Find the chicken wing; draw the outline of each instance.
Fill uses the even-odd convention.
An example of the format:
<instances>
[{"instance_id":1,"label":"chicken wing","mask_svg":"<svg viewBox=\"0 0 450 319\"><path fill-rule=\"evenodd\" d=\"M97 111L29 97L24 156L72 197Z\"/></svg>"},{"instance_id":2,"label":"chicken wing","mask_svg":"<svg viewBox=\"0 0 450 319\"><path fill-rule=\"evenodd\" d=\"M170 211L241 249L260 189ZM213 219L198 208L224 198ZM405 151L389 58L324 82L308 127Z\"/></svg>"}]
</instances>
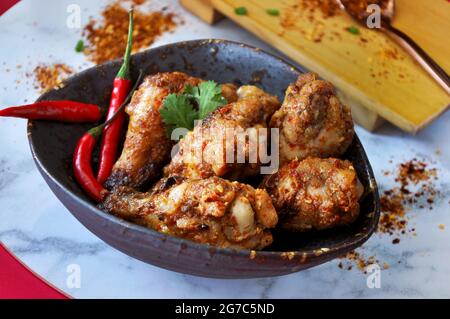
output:
<instances>
[{"instance_id":1,"label":"chicken wing","mask_svg":"<svg viewBox=\"0 0 450 319\"><path fill-rule=\"evenodd\" d=\"M363 193L364 189L357 176L355 169L349 161L332 158L326 159L308 158L302 161L295 159L281 167L278 172L264 179L261 186L267 190L279 215L280 221L279 225L286 230L303 232L314 229L321 230L351 223L359 216L359 200Z\"/></svg>"},{"instance_id":2,"label":"chicken wing","mask_svg":"<svg viewBox=\"0 0 450 319\"><path fill-rule=\"evenodd\" d=\"M115 164L111 175L106 183L106 187L111 188L120 185L125 185L136 188L142 187L161 175L162 168L169 160L173 142L167 137L164 124L161 120L159 110L162 106L164 99L168 94L181 92L188 84L196 87L202 80L177 71L171 73L160 73L146 77L133 97L130 103L126 108L126 112L129 116L129 125L122 153L120 157ZM235 101L237 98L235 85L228 84L223 86L223 96L230 101Z\"/></svg>"},{"instance_id":3,"label":"chicken wing","mask_svg":"<svg viewBox=\"0 0 450 319\"><path fill-rule=\"evenodd\" d=\"M353 123L350 109L341 103L337 97L334 86L328 82L319 80L317 74L309 73L300 76L295 83L290 85L286 92L285 99L281 107L273 116L270 123L271 128L279 128L279 153L281 165L286 162L295 158L302 159L311 156L324 158L329 157L338 157L343 154L351 143L354 135Z\"/></svg>"},{"instance_id":4,"label":"chicken wing","mask_svg":"<svg viewBox=\"0 0 450 319\"><path fill-rule=\"evenodd\" d=\"M251 157L256 159L252 161L250 154L258 147L267 148L267 137L261 137L257 129L267 128L268 119L279 106L277 98L254 86L241 86L237 92L238 101L224 106L209 115L202 123L198 125L180 141L178 152L172 159L169 165L165 167L164 172L166 176L175 175L193 179L200 179L215 176L224 177L232 180L257 174L258 162L257 156Z\"/></svg>"},{"instance_id":5,"label":"chicken wing","mask_svg":"<svg viewBox=\"0 0 450 319\"><path fill-rule=\"evenodd\" d=\"M121 186L112 191L104 201L103 206L108 212L164 233L191 240L200 243L205 243L221 247L226 247L250 249L261 249L273 242L269 228L275 227L278 219L270 198L265 190L255 189L250 186L236 182L232 182L216 177L200 180L185 180L173 176L162 180L154 186L153 191L148 193L141 193L125 186Z\"/></svg>"}]
</instances>

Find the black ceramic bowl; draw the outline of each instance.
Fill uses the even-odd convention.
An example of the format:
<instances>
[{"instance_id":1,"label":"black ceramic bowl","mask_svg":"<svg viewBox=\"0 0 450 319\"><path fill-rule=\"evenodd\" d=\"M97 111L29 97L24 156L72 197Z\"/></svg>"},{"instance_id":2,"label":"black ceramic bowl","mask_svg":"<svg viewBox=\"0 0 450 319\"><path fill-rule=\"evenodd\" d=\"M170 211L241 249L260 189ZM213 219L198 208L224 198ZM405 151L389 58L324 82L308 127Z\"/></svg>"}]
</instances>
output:
<instances>
[{"instance_id":1,"label":"black ceramic bowl","mask_svg":"<svg viewBox=\"0 0 450 319\"><path fill-rule=\"evenodd\" d=\"M91 125L79 125L48 122L30 122L28 129L30 146L37 167L52 190L72 214L93 233L110 245L127 254L148 263L171 270L194 275L224 278L245 278L284 275L314 266L345 254L365 242L375 230L379 216L379 200L376 184L371 167L359 139L355 137L353 143L344 157L352 161L365 188L366 193L361 203L361 215L353 225L327 231L304 234L290 234L274 231L274 244L265 250L257 253L245 250L221 249L169 236L128 222L99 210L74 181L71 165L71 157L77 140ZM221 82L234 82L238 84L254 83L283 100L285 88L298 77L300 71L285 62L256 48L233 42L218 40L198 40L162 46L132 56L133 75L137 77L138 69L143 69L146 75L162 71L182 71L192 75ZM119 62L115 61L89 69L70 78L62 89L49 91L40 100L70 99L107 106L114 77L119 68Z\"/></svg>"}]
</instances>

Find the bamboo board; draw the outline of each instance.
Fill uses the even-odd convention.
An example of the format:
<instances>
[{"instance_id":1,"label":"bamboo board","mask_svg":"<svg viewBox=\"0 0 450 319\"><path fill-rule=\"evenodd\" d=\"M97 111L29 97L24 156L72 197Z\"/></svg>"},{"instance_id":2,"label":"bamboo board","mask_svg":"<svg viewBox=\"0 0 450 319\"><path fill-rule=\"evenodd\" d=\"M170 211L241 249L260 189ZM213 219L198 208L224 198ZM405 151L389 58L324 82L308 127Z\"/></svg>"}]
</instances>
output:
<instances>
[{"instance_id":1,"label":"bamboo board","mask_svg":"<svg viewBox=\"0 0 450 319\"><path fill-rule=\"evenodd\" d=\"M424 127L448 108L450 102L450 98L407 53L381 33L376 31L358 27L359 36L345 30L350 26L356 26L355 22L344 13L325 19L320 12L316 12L314 23L300 15L299 8L292 8L298 0L180 0L183 5L208 23L214 23L224 15L236 22L308 69L317 72L320 76L336 85L342 98L352 107L355 119L360 124L372 131L385 119L407 132L414 133ZM443 0L397 0L397 13L393 24L416 40L446 71L450 74L450 4ZM249 12L245 15L237 15L234 9L244 5ZM270 8L277 8L282 13L278 16L271 16L265 11ZM321 35L320 42L316 40Z\"/></svg>"}]
</instances>

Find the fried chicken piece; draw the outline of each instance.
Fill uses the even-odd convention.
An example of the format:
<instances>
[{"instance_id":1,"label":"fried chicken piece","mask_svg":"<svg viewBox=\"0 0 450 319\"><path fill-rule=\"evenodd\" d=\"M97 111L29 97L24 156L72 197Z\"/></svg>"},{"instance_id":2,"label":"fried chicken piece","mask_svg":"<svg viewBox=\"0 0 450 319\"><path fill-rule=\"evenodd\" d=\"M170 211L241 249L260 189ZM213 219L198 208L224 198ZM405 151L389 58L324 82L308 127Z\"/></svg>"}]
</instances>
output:
<instances>
[{"instance_id":1,"label":"fried chicken piece","mask_svg":"<svg viewBox=\"0 0 450 319\"><path fill-rule=\"evenodd\" d=\"M238 98L237 92L238 88L235 84L230 83L226 83L221 85L222 95L226 100L229 103L235 102L239 99Z\"/></svg>"},{"instance_id":2,"label":"fried chicken piece","mask_svg":"<svg viewBox=\"0 0 450 319\"><path fill-rule=\"evenodd\" d=\"M153 191L148 193L141 193L125 186L118 187L108 195L103 204L105 210L123 218L164 233L191 240L200 243L204 243L220 247L227 247L249 249L261 249L272 243L272 236L269 229L275 227L278 218L267 191L236 182L231 182L217 177L201 180L185 180L175 177L170 177L162 180L154 186Z\"/></svg>"},{"instance_id":3,"label":"fried chicken piece","mask_svg":"<svg viewBox=\"0 0 450 319\"><path fill-rule=\"evenodd\" d=\"M357 176L355 169L349 161L332 158L325 159L313 158L308 158L302 161L295 159L281 167L278 172L264 179L261 186L267 190L279 215L280 220L279 225L286 230L302 232L314 229L321 230L352 223L359 216L359 200L363 194L364 189Z\"/></svg>"},{"instance_id":4,"label":"fried chicken piece","mask_svg":"<svg viewBox=\"0 0 450 319\"><path fill-rule=\"evenodd\" d=\"M110 189L118 185L125 185L136 188L142 187L160 176L162 168L169 160L173 142L167 137L164 124L161 119L159 111L166 96L171 93L181 93L188 84L194 86L198 85L202 80L179 72L159 73L147 76L134 95L130 103L126 108L126 112L129 116L129 123L125 143L120 157L115 164L111 175L105 185ZM223 96L230 101L237 100L236 87L232 84L223 85Z\"/></svg>"},{"instance_id":5,"label":"fried chicken piece","mask_svg":"<svg viewBox=\"0 0 450 319\"><path fill-rule=\"evenodd\" d=\"M280 143L279 147L280 165L295 158L302 159L310 156L323 158L330 157L338 157L342 155L352 142L354 134L353 123L350 109L339 101L334 87L331 83L318 79L318 74L308 73L300 76L295 83L290 85L286 92L285 99L281 107L273 116L270 123L271 128L279 128Z\"/></svg>"},{"instance_id":6,"label":"fried chicken piece","mask_svg":"<svg viewBox=\"0 0 450 319\"><path fill-rule=\"evenodd\" d=\"M202 123L198 125L179 142L179 150L170 163L164 170L165 176L176 175L194 179L201 179L213 176L225 177L232 180L239 178L256 175L259 167L257 152L257 147L267 148L267 136L260 137L257 129L267 128L267 123L273 113L280 106L277 98L254 86L241 86L237 92L238 101L224 106L209 115Z\"/></svg>"}]
</instances>

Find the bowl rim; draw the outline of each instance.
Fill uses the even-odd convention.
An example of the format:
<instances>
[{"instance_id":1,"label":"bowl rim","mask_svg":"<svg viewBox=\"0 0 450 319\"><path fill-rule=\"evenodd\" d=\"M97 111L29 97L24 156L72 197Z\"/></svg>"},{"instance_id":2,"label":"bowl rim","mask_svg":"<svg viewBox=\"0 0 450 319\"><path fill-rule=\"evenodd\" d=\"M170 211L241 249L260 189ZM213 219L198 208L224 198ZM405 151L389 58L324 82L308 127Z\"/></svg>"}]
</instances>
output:
<instances>
[{"instance_id":1,"label":"bowl rim","mask_svg":"<svg viewBox=\"0 0 450 319\"><path fill-rule=\"evenodd\" d=\"M40 160L36 152L32 134L33 126L33 121L29 120L27 124L27 136L33 158L40 171L44 174L73 201L87 209L100 218L106 219L108 222L125 227L130 231L137 232L164 241L168 241L176 245L182 245L187 248L195 250L213 251L217 254L247 257L255 254L259 257L273 259L286 258L286 253L302 256L302 258L310 259L323 255L332 255L344 251L353 249L361 245L371 237L377 226L380 213L380 205L378 189L372 168L362 145L356 133L352 142L358 144L361 148L362 159L368 164L366 168L369 174L369 186L374 196L374 208L372 214L372 221L366 232L357 234L343 244L315 249L311 249L288 251L273 251L255 250L231 248L223 248L207 244L203 244L171 235L161 233L155 230L136 224L132 223L121 218L110 214L98 208L91 202L75 194L65 186L54 176L49 172L47 168ZM197 46L214 43L225 43L228 45L237 46L249 49L254 50L270 59L275 59L284 64L293 71L302 74L299 68L280 58L257 47L235 41L220 39L198 39L172 43L148 49L132 55L132 57L137 57L147 55L150 51L162 50L184 45L195 45ZM65 80L65 82L75 80L80 77L98 67L105 68L115 64L119 63L121 59L116 59L102 64L93 66L87 69L77 73ZM45 95L54 90L49 90L41 95L36 101L45 100ZM104 240L96 235L102 241ZM70 210L66 208L71 214Z\"/></svg>"}]
</instances>

